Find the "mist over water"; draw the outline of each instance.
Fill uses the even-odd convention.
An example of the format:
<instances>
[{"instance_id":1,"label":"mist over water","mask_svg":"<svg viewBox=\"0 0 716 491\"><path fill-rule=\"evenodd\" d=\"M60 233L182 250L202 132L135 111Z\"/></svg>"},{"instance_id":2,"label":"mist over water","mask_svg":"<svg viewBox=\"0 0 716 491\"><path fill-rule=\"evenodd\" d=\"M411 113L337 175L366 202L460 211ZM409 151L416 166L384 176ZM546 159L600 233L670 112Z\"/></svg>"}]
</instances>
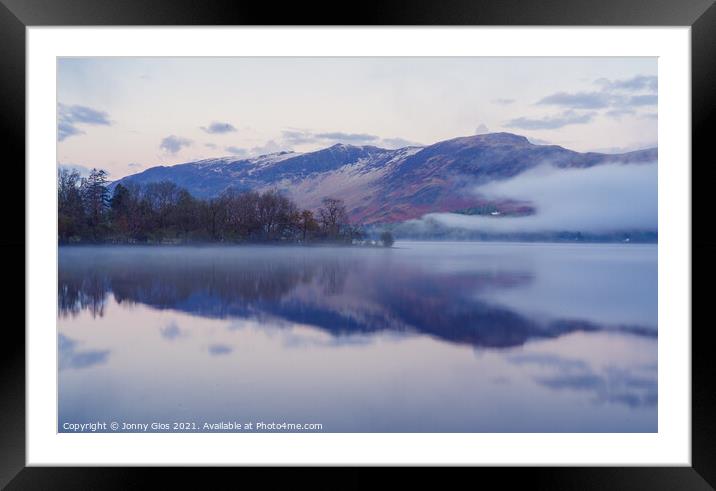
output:
<instances>
[{"instance_id":1,"label":"mist over water","mask_svg":"<svg viewBox=\"0 0 716 491\"><path fill-rule=\"evenodd\" d=\"M625 230L637 230L656 231L658 227L658 168L656 163L631 165L614 164L597 166L584 169L574 168L559 168L546 164L507 180L493 182L474 188L474 194L493 199L513 199L531 203L536 209L535 215L516 217L499 217L466 215L454 213L434 213L426 215L444 226L492 232L536 232L569 231L604 233Z\"/></svg>"},{"instance_id":2,"label":"mist over water","mask_svg":"<svg viewBox=\"0 0 716 491\"><path fill-rule=\"evenodd\" d=\"M59 424L94 420L161 421L267 420L323 423L323 431L413 432L473 431L656 431L657 385L656 246L644 245L493 244L400 242L392 249L313 247L61 247L59 256L58 319L60 367Z\"/></svg>"}]
</instances>

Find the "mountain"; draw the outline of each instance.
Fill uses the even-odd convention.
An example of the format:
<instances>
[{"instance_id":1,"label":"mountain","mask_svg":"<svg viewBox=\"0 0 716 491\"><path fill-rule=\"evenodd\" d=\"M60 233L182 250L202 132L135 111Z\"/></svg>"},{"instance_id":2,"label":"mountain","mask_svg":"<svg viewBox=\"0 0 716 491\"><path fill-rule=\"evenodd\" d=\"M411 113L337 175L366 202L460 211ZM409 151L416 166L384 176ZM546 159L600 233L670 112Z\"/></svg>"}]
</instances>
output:
<instances>
[{"instance_id":1,"label":"mountain","mask_svg":"<svg viewBox=\"0 0 716 491\"><path fill-rule=\"evenodd\" d=\"M562 168L584 168L609 163L633 164L655 162L657 158L657 148L620 154L580 153L555 145L539 145L531 143L526 137L508 133L494 133L451 139L423 147L413 146L392 150L375 147L340 144L309 153L282 152L246 159L227 157L204 160L170 166L158 166L124 178L112 184L147 183L167 180L187 189L196 197L209 198L217 196L227 189L254 190L278 189L287 193L299 206L310 209L319 207L324 197L335 197L344 200L352 221L365 224L398 222L420 217L429 212L496 213L503 215L521 215L534 213L530 203L508 200L491 201L474 193L474 187L491 181L507 179L544 164Z\"/></svg>"}]
</instances>

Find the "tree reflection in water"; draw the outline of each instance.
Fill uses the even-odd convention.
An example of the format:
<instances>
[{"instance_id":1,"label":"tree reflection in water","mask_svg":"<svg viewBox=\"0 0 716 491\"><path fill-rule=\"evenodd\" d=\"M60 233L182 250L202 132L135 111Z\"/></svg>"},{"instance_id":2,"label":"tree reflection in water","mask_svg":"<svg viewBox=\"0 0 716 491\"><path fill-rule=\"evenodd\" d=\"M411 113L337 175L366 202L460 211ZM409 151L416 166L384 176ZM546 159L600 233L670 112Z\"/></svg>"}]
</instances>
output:
<instances>
[{"instance_id":1,"label":"tree reflection in water","mask_svg":"<svg viewBox=\"0 0 716 491\"><path fill-rule=\"evenodd\" d=\"M641 336L656 337L656 330L642 326L624 325L602 325L579 319L559 319L538 321L525 314L481 299L481 292L520 287L534 280L531 272L518 269L496 269L488 265L463 271L443 271L426 264L389 261L391 251L355 251L349 248L308 249L281 247L218 247L202 248L120 247L86 248L61 248L59 273L58 302L61 316L73 316L87 309L95 316L103 316L107 295L112 294L118 303L139 303L158 309L170 309L210 318L260 318L266 316L314 326L337 336L388 331L425 334L446 341L480 347L500 348L519 346L531 339L550 338L577 331L619 331Z\"/></svg>"}]
</instances>

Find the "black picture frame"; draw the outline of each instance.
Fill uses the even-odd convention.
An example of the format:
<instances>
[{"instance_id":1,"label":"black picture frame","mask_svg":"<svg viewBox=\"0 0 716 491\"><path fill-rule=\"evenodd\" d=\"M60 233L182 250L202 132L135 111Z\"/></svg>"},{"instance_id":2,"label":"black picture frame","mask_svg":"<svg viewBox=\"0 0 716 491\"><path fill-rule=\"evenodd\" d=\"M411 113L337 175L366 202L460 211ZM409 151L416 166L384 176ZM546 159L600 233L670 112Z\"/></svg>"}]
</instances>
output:
<instances>
[{"instance_id":1,"label":"black picture frame","mask_svg":"<svg viewBox=\"0 0 716 491\"><path fill-rule=\"evenodd\" d=\"M696 217L708 217L710 203L706 193L713 170L710 130L716 117L716 7L713 0L551 0L427 1L411 2L394 0L356 4L287 3L278 8L273 4L222 0L199 1L181 0L0 0L0 121L6 177L11 189L0 194L7 228L0 241L8 265L25 284L24 268L16 258L25 256L25 218L16 211L17 203L24 202L24 175L25 143L25 102L26 26L296 25L362 25L641 26L691 26L692 109L692 263L699 259L699 269L692 268L692 315L703 311L708 289L694 289L698 279L713 277L716 245L706 219L698 229ZM716 388L711 352L711 326L704 315L692 328L692 467L479 468L480 477L497 477L502 486L520 485L546 489L714 489L716 483ZM0 485L12 489L92 489L141 487L143 482L135 469L25 467L25 335L19 322L5 321L0 389ZM233 471L202 469L190 477L186 469L148 471L161 479L180 479L185 485L206 483ZM26 290L15 286L4 293L6 311L19 311ZM370 471L352 470L342 478L341 485L370 485ZM260 478L266 470L257 469L252 477ZM306 474L294 469L291 480Z\"/></svg>"}]
</instances>

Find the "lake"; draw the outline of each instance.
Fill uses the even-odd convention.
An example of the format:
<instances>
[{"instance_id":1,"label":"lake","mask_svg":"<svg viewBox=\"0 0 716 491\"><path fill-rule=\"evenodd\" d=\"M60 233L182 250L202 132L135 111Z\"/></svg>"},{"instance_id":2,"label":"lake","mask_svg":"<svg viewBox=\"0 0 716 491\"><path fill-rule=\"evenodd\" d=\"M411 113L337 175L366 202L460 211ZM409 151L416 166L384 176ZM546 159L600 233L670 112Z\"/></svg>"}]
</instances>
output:
<instances>
[{"instance_id":1,"label":"lake","mask_svg":"<svg viewBox=\"0 0 716 491\"><path fill-rule=\"evenodd\" d=\"M237 423L240 431L399 432L657 432L657 246L632 244L558 244L397 242L393 248L260 246L142 247L60 247L58 298L58 432L76 431L78 424L118 422L119 431L234 431ZM294 424L320 425L303 429Z\"/></svg>"}]
</instances>

